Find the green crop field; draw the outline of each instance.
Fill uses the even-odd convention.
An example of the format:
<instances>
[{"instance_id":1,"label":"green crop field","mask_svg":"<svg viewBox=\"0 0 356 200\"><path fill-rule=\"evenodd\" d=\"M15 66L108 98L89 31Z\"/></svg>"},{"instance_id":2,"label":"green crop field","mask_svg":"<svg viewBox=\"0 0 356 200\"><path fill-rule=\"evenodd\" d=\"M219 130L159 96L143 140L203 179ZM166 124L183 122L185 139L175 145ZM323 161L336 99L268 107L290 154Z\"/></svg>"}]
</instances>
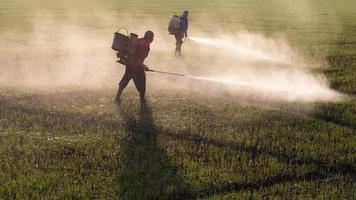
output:
<instances>
[{"instance_id":1,"label":"green crop field","mask_svg":"<svg viewBox=\"0 0 356 200\"><path fill-rule=\"evenodd\" d=\"M115 29L114 24L119 24L121 17L129 15L139 19L149 17L165 24L172 14L186 9L190 9L190 28L198 27L205 33L213 32L210 21L204 19L208 16L221 27L229 27L230 31L245 29L272 37L282 34L284 38L310 58L324 60L328 66L317 70L326 76L332 88L349 96L346 100L339 102L291 104L287 103L278 108L244 103L236 99L209 96L205 92L197 93L181 89L149 91L146 105L141 105L135 88L130 88L125 92L121 106L117 107L113 101L116 91L116 85L107 89L69 89L57 88L49 90L25 87L8 84L0 85L0 199L251 199L356 199L356 0L304 0L300 1L224 0L123 1L105 0L101 1L67 0L60 1L46 0L1 0L0 5L0 73L7 73L9 63L17 66L32 60L17 61L27 54L18 54L18 46L31 49L30 34L35 31L30 21L44 19L50 16L54 20L94 29ZM107 23L100 21L103 15L116 19Z\"/></svg>"}]
</instances>

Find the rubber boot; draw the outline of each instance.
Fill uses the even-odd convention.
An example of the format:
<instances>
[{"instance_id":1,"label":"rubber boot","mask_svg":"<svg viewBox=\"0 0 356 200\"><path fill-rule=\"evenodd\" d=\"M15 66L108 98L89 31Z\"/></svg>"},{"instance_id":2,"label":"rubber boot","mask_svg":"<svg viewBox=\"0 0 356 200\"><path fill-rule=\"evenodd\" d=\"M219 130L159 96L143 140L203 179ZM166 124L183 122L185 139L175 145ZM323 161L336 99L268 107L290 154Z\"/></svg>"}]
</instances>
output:
<instances>
[{"instance_id":1,"label":"rubber boot","mask_svg":"<svg viewBox=\"0 0 356 200\"><path fill-rule=\"evenodd\" d=\"M119 86L116 97L115 98L115 102L116 104L120 104L121 103L121 99L120 101L121 94L124 88L120 86Z\"/></svg>"},{"instance_id":2,"label":"rubber boot","mask_svg":"<svg viewBox=\"0 0 356 200\"><path fill-rule=\"evenodd\" d=\"M140 97L141 103L145 103L146 102L145 97L145 92L140 92Z\"/></svg>"},{"instance_id":3,"label":"rubber boot","mask_svg":"<svg viewBox=\"0 0 356 200\"><path fill-rule=\"evenodd\" d=\"M176 46L176 55L177 57L181 57L181 49L182 43L177 43Z\"/></svg>"}]
</instances>

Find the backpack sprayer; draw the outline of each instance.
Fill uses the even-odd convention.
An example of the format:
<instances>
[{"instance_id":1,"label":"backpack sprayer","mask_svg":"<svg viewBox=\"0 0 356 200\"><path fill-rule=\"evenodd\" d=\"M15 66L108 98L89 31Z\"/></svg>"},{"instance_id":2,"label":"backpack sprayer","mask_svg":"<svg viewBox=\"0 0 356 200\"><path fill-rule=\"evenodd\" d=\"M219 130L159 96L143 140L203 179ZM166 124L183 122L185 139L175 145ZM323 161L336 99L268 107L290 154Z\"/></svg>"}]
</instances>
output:
<instances>
[{"instance_id":1,"label":"backpack sprayer","mask_svg":"<svg viewBox=\"0 0 356 200\"><path fill-rule=\"evenodd\" d=\"M118 58L117 62L121 64L126 65L132 62L134 56L137 48L138 40L139 42L138 35L134 33L132 33L128 34L128 30L125 28L121 28L116 32L114 33L114 37L113 42L111 48L116 51L117 51L117 58ZM127 35L120 33L120 30L126 30Z\"/></svg>"},{"instance_id":2,"label":"backpack sprayer","mask_svg":"<svg viewBox=\"0 0 356 200\"><path fill-rule=\"evenodd\" d=\"M116 32L114 33L114 37L111 48L117 52L116 54L118 59L117 62L124 65L131 63L134 57L139 39L137 34L133 33L128 34L128 30L125 28L121 28ZM155 70L150 70L150 69L146 71L170 75L181 76L183 77L187 75L177 73L173 73ZM120 30L126 30L127 35L120 33Z\"/></svg>"}]
</instances>

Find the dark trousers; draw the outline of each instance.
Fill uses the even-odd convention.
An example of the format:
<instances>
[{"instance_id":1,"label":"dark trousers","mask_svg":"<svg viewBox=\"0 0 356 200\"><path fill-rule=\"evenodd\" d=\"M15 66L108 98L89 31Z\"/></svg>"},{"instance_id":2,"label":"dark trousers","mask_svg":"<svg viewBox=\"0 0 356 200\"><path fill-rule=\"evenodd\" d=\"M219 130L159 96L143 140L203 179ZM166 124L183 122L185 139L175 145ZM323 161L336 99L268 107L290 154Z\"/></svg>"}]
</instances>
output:
<instances>
[{"instance_id":1,"label":"dark trousers","mask_svg":"<svg viewBox=\"0 0 356 200\"><path fill-rule=\"evenodd\" d=\"M180 32L175 34L176 44L175 55L181 56L181 47L183 43L183 34Z\"/></svg>"},{"instance_id":2,"label":"dark trousers","mask_svg":"<svg viewBox=\"0 0 356 200\"><path fill-rule=\"evenodd\" d=\"M118 92L117 93L116 100L119 100L122 92L126 87L131 79L133 79L133 81L138 91L139 91L141 100L144 100L145 96L146 86L146 80L145 71L142 69L138 67L130 66L126 66L125 74L124 75L121 80L119 84Z\"/></svg>"}]
</instances>

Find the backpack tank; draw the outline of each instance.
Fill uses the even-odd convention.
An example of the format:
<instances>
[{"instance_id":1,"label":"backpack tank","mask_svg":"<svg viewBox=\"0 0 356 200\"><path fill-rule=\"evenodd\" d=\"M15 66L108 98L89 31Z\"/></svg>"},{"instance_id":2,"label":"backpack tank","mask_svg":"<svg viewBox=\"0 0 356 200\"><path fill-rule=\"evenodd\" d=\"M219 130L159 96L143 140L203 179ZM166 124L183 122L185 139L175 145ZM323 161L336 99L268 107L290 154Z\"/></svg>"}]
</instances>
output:
<instances>
[{"instance_id":1,"label":"backpack tank","mask_svg":"<svg viewBox=\"0 0 356 200\"><path fill-rule=\"evenodd\" d=\"M118 31L114 33L114 36L111 48L114 50L119 52L119 53L124 51L125 48L129 40L129 37L121 33L119 33Z\"/></svg>"},{"instance_id":2,"label":"backpack tank","mask_svg":"<svg viewBox=\"0 0 356 200\"><path fill-rule=\"evenodd\" d=\"M181 24L179 16L175 15L171 18L171 19L168 26L168 30L170 34L176 34L179 30L180 32Z\"/></svg>"},{"instance_id":3,"label":"backpack tank","mask_svg":"<svg viewBox=\"0 0 356 200\"><path fill-rule=\"evenodd\" d=\"M138 35L134 33L130 33L130 35L127 45L126 51L128 56L133 57L136 51L139 39L138 40Z\"/></svg>"},{"instance_id":4,"label":"backpack tank","mask_svg":"<svg viewBox=\"0 0 356 200\"><path fill-rule=\"evenodd\" d=\"M135 57L137 46L139 41L138 36L138 35L134 33L130 33L129 37L119 32L115 32L113 41L112 46L111 48L118 52L116 53L118 60L116 61L124 65L128 65L128 64L132 63Z\"/></svg>"}]
</instances>

